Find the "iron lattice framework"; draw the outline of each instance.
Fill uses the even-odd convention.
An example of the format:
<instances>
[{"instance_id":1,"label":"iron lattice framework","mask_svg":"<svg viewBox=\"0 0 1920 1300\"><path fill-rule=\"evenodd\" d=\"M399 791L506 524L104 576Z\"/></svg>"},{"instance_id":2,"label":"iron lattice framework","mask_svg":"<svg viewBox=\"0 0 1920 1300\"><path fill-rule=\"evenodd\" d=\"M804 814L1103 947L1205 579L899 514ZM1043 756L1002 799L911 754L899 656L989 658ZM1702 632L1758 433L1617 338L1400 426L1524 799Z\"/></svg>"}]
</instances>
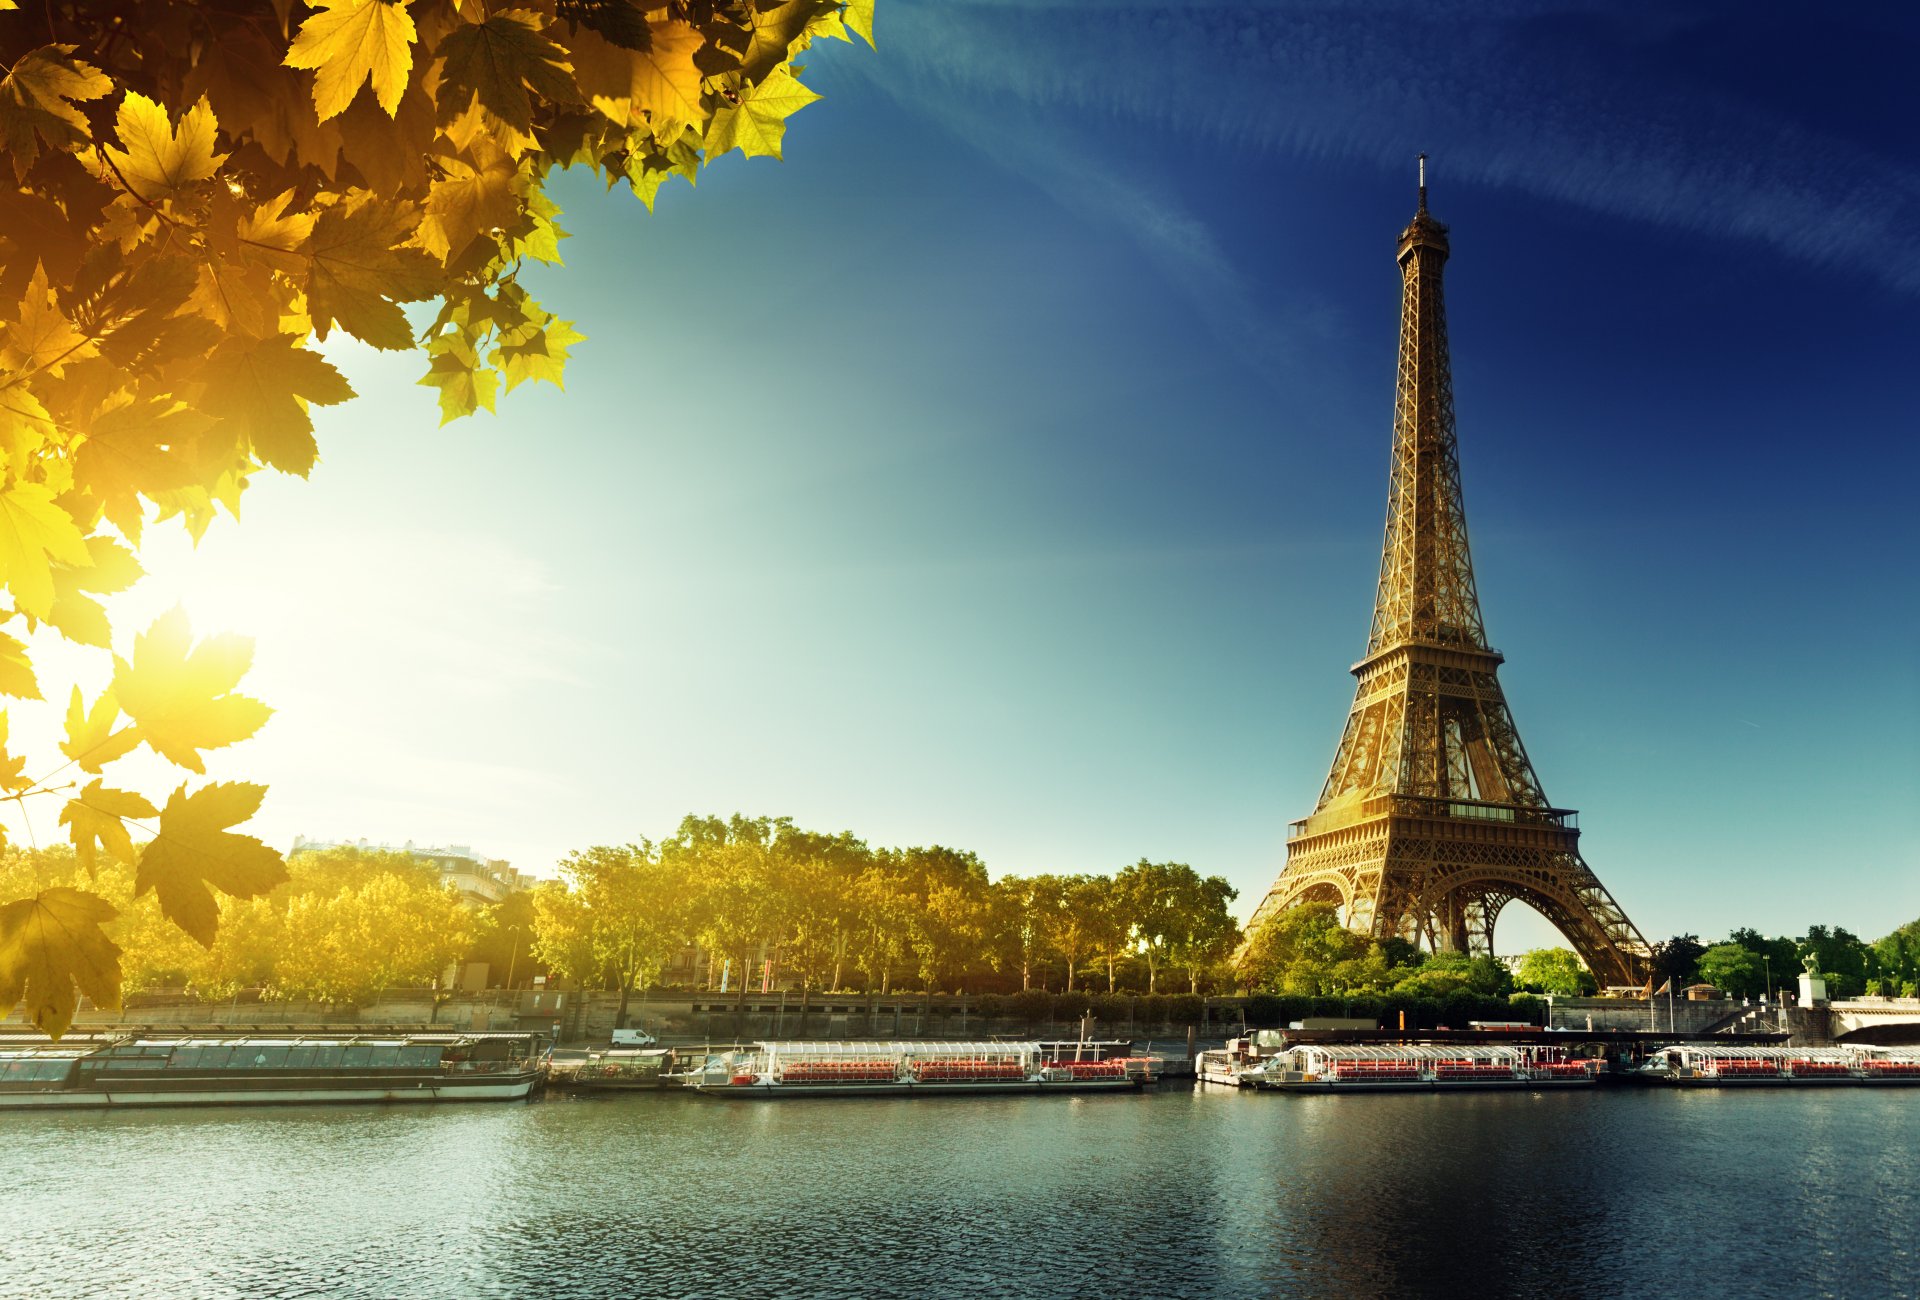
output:
<instances>
[{"instance_id":1,"label":"iron lattice framework","mask_svg":"<svg viewBox=\"0 0 1920 1300\"><path fill-rule=\"evenodd\" d=\"M1461 490L1442 285L1448 229L1429 215L1423 176L1419 210L1398 241L1403 295L1389 503L1376 603L1365 657L1353 669L1359 685L1332 767L1313 814L1292 826L1284 869L1253 917L1255 926L1281 910L1310 901L1339 903L1351 929L1379 938L1397 935L1441 951L1490 953L1495 922L1504 904L1518 897L1541 912L1566 936L1603 985L1643 984L1650 969L1650 948L1580 856L1576 813L1548 805L1496 678L1503 656L1487 643L1472 569Z\"/></svg>"}]
</instances>

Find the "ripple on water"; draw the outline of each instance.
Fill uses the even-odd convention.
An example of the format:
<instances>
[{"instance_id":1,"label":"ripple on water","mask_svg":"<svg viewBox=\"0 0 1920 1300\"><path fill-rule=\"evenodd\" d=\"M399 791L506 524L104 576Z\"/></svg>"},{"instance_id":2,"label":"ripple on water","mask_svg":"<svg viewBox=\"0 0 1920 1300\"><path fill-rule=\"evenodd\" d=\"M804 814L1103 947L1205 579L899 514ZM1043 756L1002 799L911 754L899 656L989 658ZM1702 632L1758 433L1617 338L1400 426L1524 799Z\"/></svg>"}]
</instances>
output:
<instances>
[{"instance_id":1,"label":"ripple on water","mask_svg":"<svg viewBox=\"0 0 1920 1300\"><path fill-rule=\"evenodd\" d=\"M723 1102L672 1094L493 1106L121 1112L7 1117L0 1205L0 1295L46 1297L491 1297L1142 1296L1391 1295L1566 1296L1671 1293L1681 1275L1724 1295L1907 1296L1920 1293L1912 1227L1920 1218L1920 1092L1503 1094L1286 1097L1213 1090L1116 1096Z\"/></svg>"}]
</instances>

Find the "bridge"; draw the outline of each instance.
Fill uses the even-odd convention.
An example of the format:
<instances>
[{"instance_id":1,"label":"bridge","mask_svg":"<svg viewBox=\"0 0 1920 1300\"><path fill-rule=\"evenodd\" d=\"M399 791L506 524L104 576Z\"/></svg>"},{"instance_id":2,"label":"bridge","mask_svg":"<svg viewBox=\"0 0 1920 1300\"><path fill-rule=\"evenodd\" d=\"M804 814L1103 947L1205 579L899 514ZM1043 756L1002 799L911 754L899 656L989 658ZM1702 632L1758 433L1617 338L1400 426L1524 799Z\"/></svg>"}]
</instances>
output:
<instances>
[{"instance_id":1,"label":"bridge","mask_svg":"<svg viewBox=\"0 0 1920 1300\"><path fill-rule=\"evenodd\" d=\"M1920 998L1861 998L1829 1003L1828 1010L1830 1019L1829 1034L1834 1041L1891 1045L1920 1044Z\"/></svg>"}]
</instances>

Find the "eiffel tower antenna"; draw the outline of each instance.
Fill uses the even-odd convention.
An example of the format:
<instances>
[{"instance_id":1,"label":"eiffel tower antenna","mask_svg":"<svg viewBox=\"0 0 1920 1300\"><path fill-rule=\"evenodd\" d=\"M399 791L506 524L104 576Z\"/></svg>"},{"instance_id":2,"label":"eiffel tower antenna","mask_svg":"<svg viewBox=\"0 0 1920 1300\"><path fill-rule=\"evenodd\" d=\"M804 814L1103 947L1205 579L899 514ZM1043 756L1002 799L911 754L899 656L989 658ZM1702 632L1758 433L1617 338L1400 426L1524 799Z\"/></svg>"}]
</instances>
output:
<instances>
[{"instance_id":1,"label":"eiffel tower antenna","mask_svg":"<svg viewBox=\"0 0 1920 1300\"><path fill-rule=\"evenodd\" d=\"M1330 771L1313 814L1291 825L1285 867L1252 918L1256 927L1289 907L1321 901L1339 904L1349 928L1377 939L1398 936L1440 951L1491 954L1495 921L1506 903L1518 897L1561 930L1603 986L1644 984L1652 951L1579 854L1576 812L1549 804L1516 730L1496 674L1504 659L1487 641L1469 550L1460 477L1442 283L1449 231L1426 210L1425 154L1420 159L1420 207L1397 242L1403 292L1388 510L1374 612L1365 655L1352 669L1359 685Z\"/></svg>"}]
</instances>

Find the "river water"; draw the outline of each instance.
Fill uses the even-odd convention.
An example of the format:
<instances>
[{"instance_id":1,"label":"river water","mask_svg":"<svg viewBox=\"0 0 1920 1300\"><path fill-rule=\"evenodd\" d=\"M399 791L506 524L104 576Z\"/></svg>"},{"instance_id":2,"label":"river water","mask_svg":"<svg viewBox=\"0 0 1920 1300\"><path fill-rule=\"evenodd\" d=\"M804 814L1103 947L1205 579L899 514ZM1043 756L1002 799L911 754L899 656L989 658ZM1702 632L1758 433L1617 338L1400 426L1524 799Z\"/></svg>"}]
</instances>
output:
<instances>
[{"instance_id":1,"label":"river water","mask_svg":"<svg viewBox=\"0 0 1920 1300\"><path fill-rule=\"evenodd\" d=\"M0 1116L0 1295L43 1297L417 1297L1208 1296L1914 1296L1920 1293L1920 1090L1685 1093L1661 1090L1305 1097L1166 1087L1145 1094L999 1098L717 1100L676 1093L494 1105L100 1112Z\"/></svg>"}]
</instances>

